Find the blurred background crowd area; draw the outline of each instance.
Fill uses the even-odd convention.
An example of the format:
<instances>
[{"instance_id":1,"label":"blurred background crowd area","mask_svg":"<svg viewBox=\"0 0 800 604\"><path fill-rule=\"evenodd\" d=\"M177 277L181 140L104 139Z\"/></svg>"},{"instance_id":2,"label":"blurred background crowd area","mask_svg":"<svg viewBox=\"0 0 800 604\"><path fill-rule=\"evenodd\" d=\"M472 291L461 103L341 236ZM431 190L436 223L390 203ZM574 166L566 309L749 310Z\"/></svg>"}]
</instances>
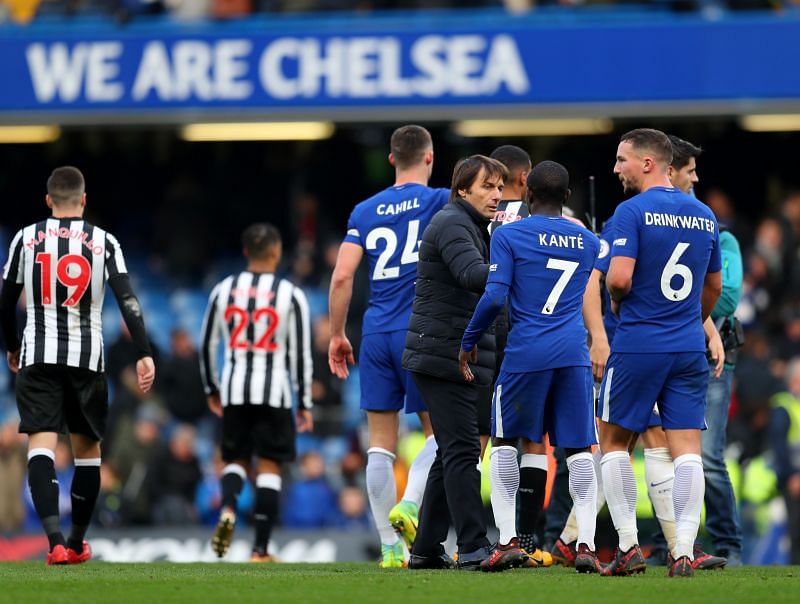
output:
<instances>
[{"instance_id":1,"label":"blurred background crowd area","mask_svg":"<svg viewBox=\"0 0 800 604\"><path fill-rule=\"evenodd\" d=\"M466 8L501 8L513 14L520 14L548 7L569 8L620 6L628 6L660 11L686 12L732 10L771 10L778 11L797 6L798 0L458 0L215 0L0 0L0 22L6 19L23 25L39 18L56 18L78 16L110 16L121 23L146 16L163 16L184 21L237 19L256 15L317 13L335 11L344 11L369 14L379 11L403 11Z\"/></svg>"}]
</instances>

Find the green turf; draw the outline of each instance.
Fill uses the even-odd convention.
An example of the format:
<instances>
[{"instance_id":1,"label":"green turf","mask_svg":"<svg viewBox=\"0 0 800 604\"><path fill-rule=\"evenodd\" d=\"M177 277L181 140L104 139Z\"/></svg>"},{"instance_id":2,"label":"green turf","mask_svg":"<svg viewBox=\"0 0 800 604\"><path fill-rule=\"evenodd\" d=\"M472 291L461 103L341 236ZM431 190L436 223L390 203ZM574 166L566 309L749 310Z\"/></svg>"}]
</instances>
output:
<instances>
[{"instance_id":1,"label":"green turf","mask_svg":"<svg viewBox=\"0 0 800 604\"><path fill-rule=\"evenodd\" d=\"M634 602L638 604L753 603L773 604L800 601L800 567L752 567L698 573L693 580L667 579L664 567L651 567L645 575L626 578L607 578L574 574L572 570L556 567L548 569L522 569L499 574L435 571L381 570L367 563L258 565L228 564L173 564L169 563L117 564L95 562L75 567L45 567L43 563L0 563L0 602L27 603L67 602L77 604L116 602L245 604L251 602L353 604L364 602L416 604L420 602L446 602L500 604L541 601L552 603L564 601L591 604Z\"/></svg>"}]
</instances>

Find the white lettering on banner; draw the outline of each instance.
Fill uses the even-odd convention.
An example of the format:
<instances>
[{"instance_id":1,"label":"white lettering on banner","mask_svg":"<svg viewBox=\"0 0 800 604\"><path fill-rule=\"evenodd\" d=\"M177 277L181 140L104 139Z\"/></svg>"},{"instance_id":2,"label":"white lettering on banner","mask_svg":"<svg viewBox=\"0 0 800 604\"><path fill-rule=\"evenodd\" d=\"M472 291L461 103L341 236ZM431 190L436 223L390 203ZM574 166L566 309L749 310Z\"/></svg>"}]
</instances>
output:
<instances>
[{"instance_id":1,"label":"white lettering on banner","mask_svg":"<svg viewBox=\"0 0 800 604\"><path fill-rule=\"evenodd\" d=\"M163 42L150 42L145 47L132 91L133 100L143 100L153 91L161 101L186 100L193 96L202 100L241 100L250 97L253 91L252 83L241 79L247 76L248 66L247 59L252 51L252 43L248 40L222 40L212 44L199 41L179 41L172 48L172 60Z\"/></svg>"},{"instance_id":2,"label":"white lettering on banner","mask_svg":"<svg viewBox=\"0 0 800 604\"><path fill-rule=\"evenodd\" d=\"M206 102L250 99L259 85L268 96L280 100L347 97L355 99L456 96L491 96L503 89L514 95L524 95L531 87L516 41L507 34L491 36L472 34L446 36L433 34L416 37L406 49L402 39L395 36L374 36L332 37L327 39L284 37L269 41L259 55L254 55L254 41L249 39L150 41L145 43L138 58L129 57L134 52L121 41L80 42L70 47L64 42L29 44L26 50L27 64L35 96L39 103L62 102L113 103L129 93L134 104L151 99L163 102L180 102L192 99ZM125 72L134 71L133 81L120 80L122 56L126 54ZM256 74L250 73L253 62L258 61Z\"/></svg>"},{"instance_id":3,"label":"white lettering on banner","mask_svg":"<svg viewBox=\"0 0 800 604\"><path fill-rule=\"evenodd\" d=\"M78 43L70 50L65 43L55 43L48 47L44 44L38 43L31 44L25 51L35 95L39 102L46 103L53 101L56 97L63 102L73 102L77 100L85 84L86 101L99 102L111 102L119 100L124 94L123 84L111 81L119 74L119 67L116 62L122 54L123 46L120 42L96 42L92 43Z\"/></svg>"},{"instance_id":4,"label":"white lettering on banner","mask_svg":"<svg viewBox=\"0 0 800 604\"><path fill-rule=\"evenodd\" d=\"M211 549L208 540L194 539L165 538L144 538L140 539L122 538L117 541L104 538L95 538L92 542L93 557L108 562L146 562L163 561L187 563L194 562L214 562L219 560ZM274 554L283 562L296 562L311 563L336 561L337 547L335 542L330 539L309 540L295 539L288 542L278 549L270 548L270 553ZM230 562L247 562L250 558L253 545L242 539L233 540L225 561Z\"/></svg>"},{"instance_id":5,"label":"white lettering on banner","mask_svg":"<svg viewBox=\"0 0 800 604\"><path fill-rule=\"evenodd\" d=\"M499 35L490 39L479 35L443 36L432 35L419 37L412 45L410 51L411 63L419 75L404 78L402 74L402 55L399 40L390 37L382 38L375 37L331 38L322 45L318 39L281 38L268 45L262 53L259 64L259 75L264 92L275 98L288 99L298 97L311 98L319 95L323 88L329 97L367 98L418 95L432 97L450 93L455 96L480 96L494 94L504 85L513 94L521 95L529 90L530 84L515 41L509 35ZM481 56L489 44L485 61Z\"/></svg>"}]
</instances>

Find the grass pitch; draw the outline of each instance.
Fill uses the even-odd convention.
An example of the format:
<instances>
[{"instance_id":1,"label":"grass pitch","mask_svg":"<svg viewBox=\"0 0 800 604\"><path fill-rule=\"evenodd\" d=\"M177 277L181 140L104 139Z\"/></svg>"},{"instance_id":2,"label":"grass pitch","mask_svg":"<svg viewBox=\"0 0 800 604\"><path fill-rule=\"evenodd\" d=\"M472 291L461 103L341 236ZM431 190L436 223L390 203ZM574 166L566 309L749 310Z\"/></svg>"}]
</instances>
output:
<instances>
[{"instance_id":1,"label":"grass pitch","mask_svg":"<svg viewBox=\"0 0 800 604\"><path fill-rule=\"evenodd\" d=\"M257 565L233 564L175 564L169 563L117 564L94 562L81 566L45 567L43 562L0 563L0 602L23 603L72 602L83 604L118 602L242 604L246 603L289 602L337 604L359 604L363 602L415 604L426 602L484 603L538 601L553 602L568 601L589 604L618 604L625 601L647 604L738 603L795 603L800 601L800 567L749 567L719 571L699 572L693 580L667 579L665 567L650 567L646 574L634 577L606 578L593 575L575 575L574 570L557 567L546 569L520 569L499 574L440 571L381 570L369 563Z\"/></svg>"}]
</instances>

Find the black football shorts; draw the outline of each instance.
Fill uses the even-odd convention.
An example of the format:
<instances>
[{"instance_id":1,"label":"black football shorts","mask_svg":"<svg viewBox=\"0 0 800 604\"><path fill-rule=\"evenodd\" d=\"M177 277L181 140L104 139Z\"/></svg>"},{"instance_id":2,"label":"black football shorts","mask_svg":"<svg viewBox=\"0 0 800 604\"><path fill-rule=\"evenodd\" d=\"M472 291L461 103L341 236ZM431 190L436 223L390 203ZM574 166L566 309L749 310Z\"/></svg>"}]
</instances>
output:
<instances>
[{"instance_id":1,"label":"black football shorts","mask_svg":"<svg viewBox=\"0 0 800 604\"><path fill-rule=\"evenodd\" d=\"M274 408L267 405L243 404L245 405L228 405L223 408L221 453L224 462L228 463L238 460L249 460L254 456L281 462L295 460L295 437L296 433L292 409Z\"/></svg>"},{"instance_id":2,"label":"black football shorts","mask_svg":"<svg viewBox=\"0 0 800 604\"><path fill-rule=\"evenodd\" d=\"M20 419L19 433L50 432L80 434L99 441L105 432L108 413L108 391L104 374L85 369L53 364L38 363L20 369L16 381L16 396Z\"/></svg>"}]
</instances>

